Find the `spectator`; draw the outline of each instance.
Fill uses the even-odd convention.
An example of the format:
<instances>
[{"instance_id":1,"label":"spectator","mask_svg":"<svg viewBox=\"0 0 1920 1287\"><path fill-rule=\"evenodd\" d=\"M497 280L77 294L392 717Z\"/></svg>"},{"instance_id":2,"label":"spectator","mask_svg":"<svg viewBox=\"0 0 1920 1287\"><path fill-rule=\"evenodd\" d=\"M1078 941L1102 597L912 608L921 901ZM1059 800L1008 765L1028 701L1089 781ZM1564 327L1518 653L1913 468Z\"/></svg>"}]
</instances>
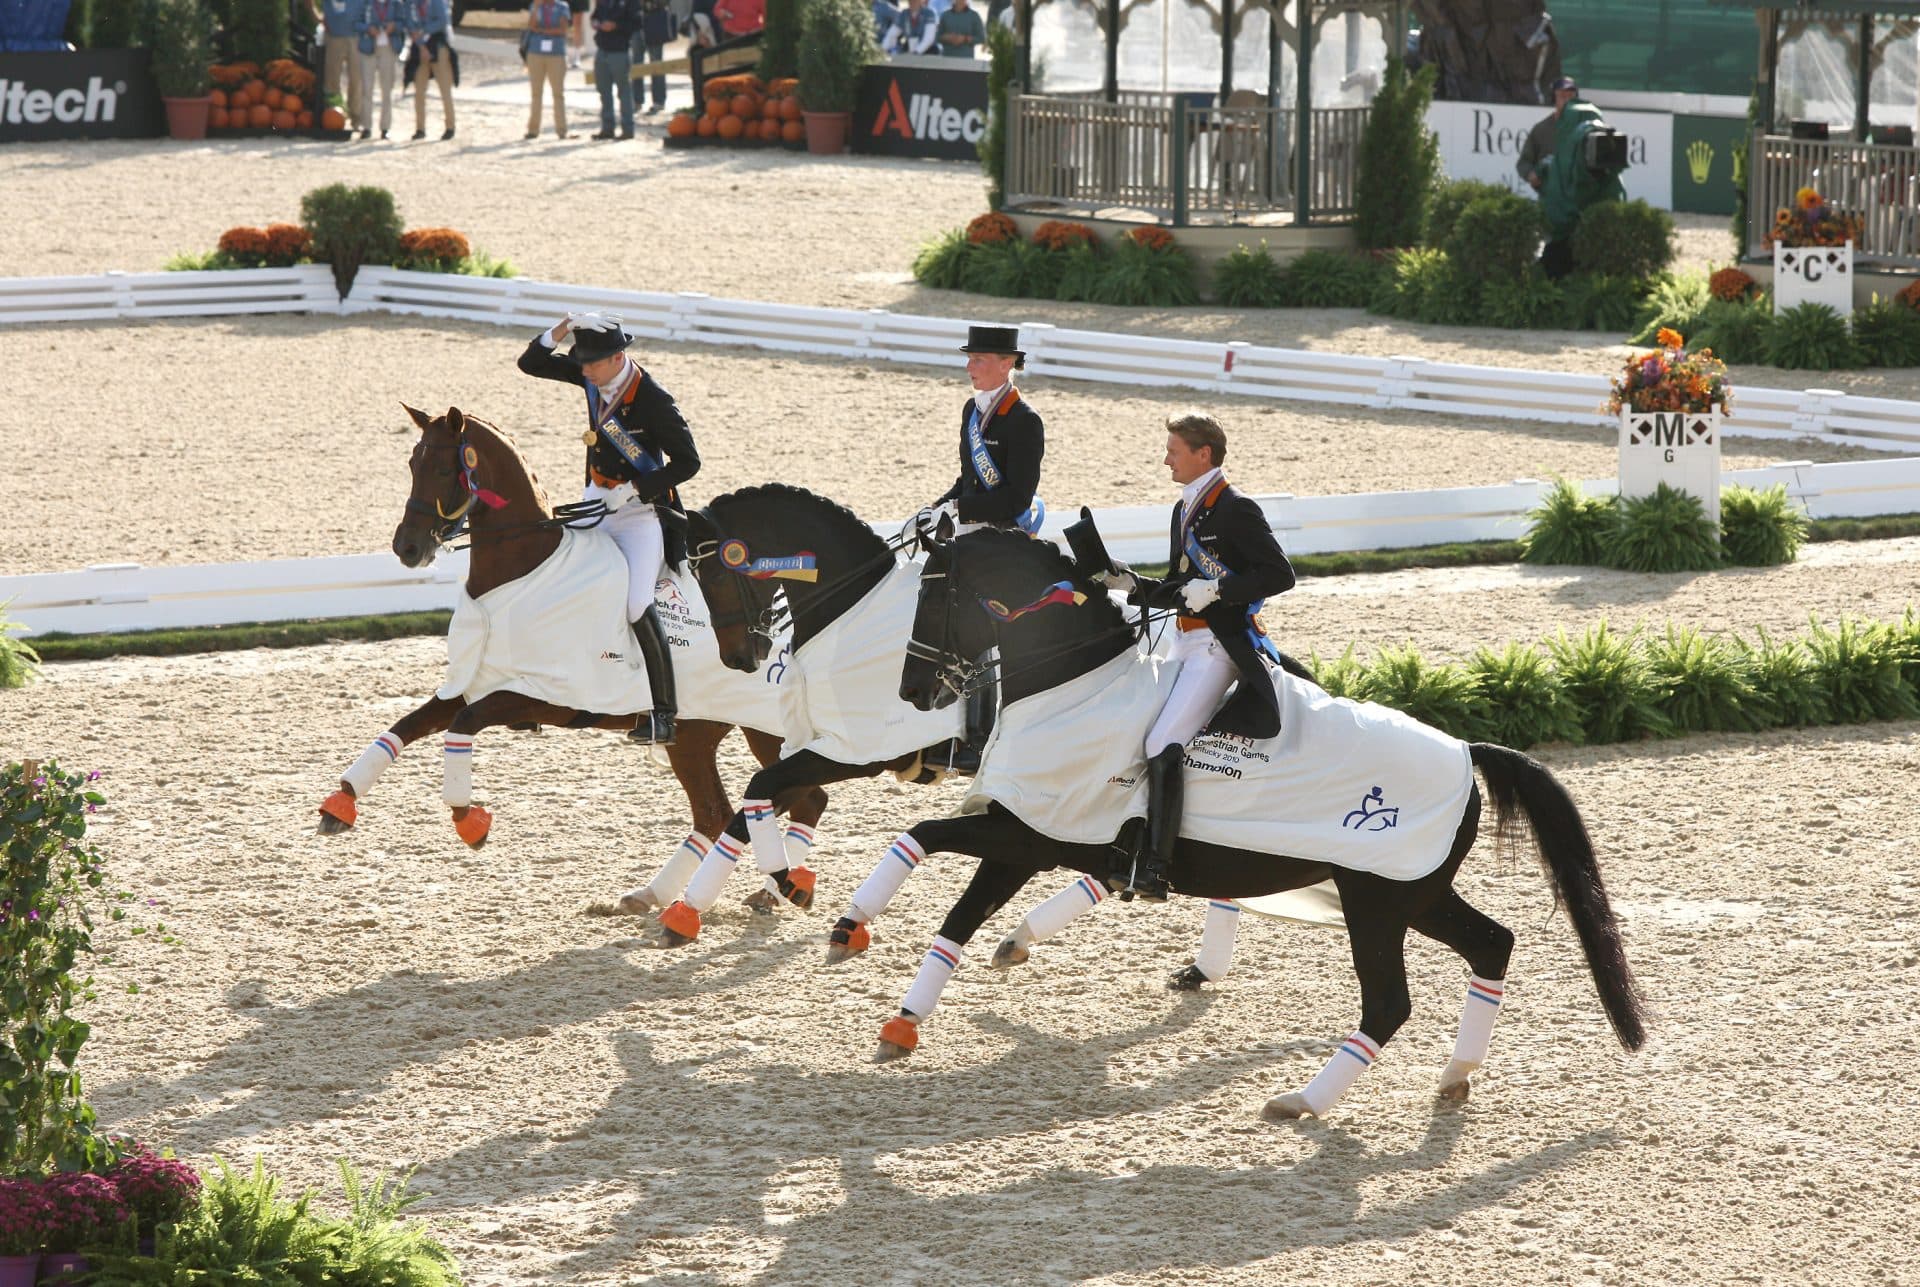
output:
<instances>
[{"instance_id":1,"label":"spectator","mask_svg":"<svg viewBox=\"0 0 1920 1287\"><path fill-rule=\"evenodd\" d=\"M361 130L364 138L363 69L358 47L359 29L363 4L358 0L323 0L322 20L324 32L323 76L320 87L320 102L324 103L327 96L342 93L341 84L344 72L345 86L343 100L352 126Z\"/></svg>"},{"instance_id":2,"label":"spectator","mask_svg":"<svg viewBox=\"0 0 1920 1287\"><path fill-rule=\"evenodd\" d=\"M913 55L926 55L933 49L938 31L938 20L927 4L927 0L908 0L908 6L882 43L886 54L905 53Z\"/></svg>"},{"instance_id":3,"label":"spectator","mask_svg":"<svg viewBox=\"0 0 1920 1287\"><path fill-rule=\"evenodd\" d=\"M640 0L595 0L591 16L595 45L593 74L600 101L601 129L592 137L597 140L614 139L614 98L618 96L621 125L619 139L631 139L634 134L634 89L631 76L633 39L640 26Z\"/></svg>"},{"instance_id":4,"label":"spectator","mask_svg":"<svg viewBox=\"0 0 1920 1287\"><path fill-rule=\"evenodd\" d=\"M872 0L872 11L874 22L873 39L877 45L883 45L902 12L894 0Z\"/></svg>"},{"instance_id":5,"label":"spectator","mask_svg":"<svg viewBox=\"0 0 1920 1287\"><path fill-rule=\"evenodd\" d=\"M949 9L939 16L937 25L939 52L943 57L975 58L975 50L986 43L986 30L979 14L971 10L968 0L952 0Z\"/></svg>"},{"instance_id":6,"label":"spectator","mask_svg":"<svg viewBox=\"0 0 1920 1287\"><path fill-rule=\"evenodd\" d=\"M665 58L665 48L674 38L678 23L671 0L641 0L641 20L632 42L632 59L636 64L644 62L658 63ZM651 78L651 103L646 109L649 115L662 111L666 103L667 81L664 73L655 73Z\"/></svg>"},{"instance_id":7,"label":"spectator","mask_svg":"<svg viewBox=\"0 0 1920 1287\"><path fill-rule=\"evenodd\" d=\"M586 39L585 32L585 25L588 8L587 0L581 0L572 10L568 60L567 64L570 69L576 69L580 66Z\"/></svg>"},{"instance_id":8,"label":"spectator","mask_svg":"<svg viewBox=\"0 0 1920 1287\"><path fill-rule=\"evenodd\" d=\"M376 76L380 87L380 138L388 138L392 122L394 86L399 65L399 53L405 41L403 14L404 0L362 0L357 28L361 67L361 139L369 138L372 121L370 94Z\"/></svg>"},{"instance_id":9,"label":"spectator","mask_svg":"<svg viewBox=\"0 0 1920 1287\"><path fill-rule=\"evenodd\" d=\"M713 14L714 0L690 0L690 12L680 28L689 40L690 47L709 48L715 45L719 37L719 25Z\"/></svg>"},{"instance_id":10,"label":"spectator","mask_svg":"<svg viewBox=\"0 0 1920 1287\"><path fill-rule=\"evenodd\" d=\"M426 96L429 79L438 84L443 108L443 141L455 138L455 113L453 89L457 81L457 61L452 45L452 21L447 0L409 0L407 26L412 42L405 74L414 87L416 128L412 136L414 140L425 139Z\"/></svg>"},{"instance_id":11,"label":"spectator","mask_svg":"<svg viewBox=\"0 0 1920 1287\"><path fill-rule=\"evenodd\" d=\"M1567 103L1578 97L1578 86L1571 77L1562 76L1553 83L1554 110L1531 128L1520 150L1515 166L1519 176L1537 192L1541 191L1556 148L1558 124Z\"/></svg>"},{"instance_id":12,"label":"spectator","mask_svg":"<svg viewBox=\"0 0 1920 1287\"><path fill-rule=\"evenodd\" d=\"M722 40L759 31L764 27L765 0L715 0L713 15L720 27Z\"/></svg>"},{"instance_id":13,"label":"spectator","mask_svg":"<svg viewBox=\"0 0 1920 1287\"><path fill-rule=\"evenodd\" d=\"M985 18L987 25L991 26L997 22L1011 30L1013 26L1013 0L989 0Z\"/></svg>"},{"instance_id":14,"label":"spectator","mask_svg":"<svg viewBox=\"0 0 1920 1287\"><path fill-rule=\"evenodd\" d=\"M571 5L565 0L535 0L528 10L528 35L525 60L531 89L531 104L526 139L535 140L540 133L543 87L550 87L556 137L567 138L564 96L567 38L572 22Z\"/></svg>"}]
</instances>

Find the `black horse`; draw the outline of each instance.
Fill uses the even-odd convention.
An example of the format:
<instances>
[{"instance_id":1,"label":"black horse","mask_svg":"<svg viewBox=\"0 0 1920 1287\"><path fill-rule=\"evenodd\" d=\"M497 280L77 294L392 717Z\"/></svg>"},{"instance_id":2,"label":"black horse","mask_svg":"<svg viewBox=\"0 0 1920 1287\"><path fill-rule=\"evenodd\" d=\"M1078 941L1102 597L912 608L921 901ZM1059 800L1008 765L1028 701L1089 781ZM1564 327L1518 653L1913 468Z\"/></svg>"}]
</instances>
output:
<instances>
[{"instance_id":1,"label":"black horse","mask_svg":"<svg viewBox=\"0 0 1920 1287\"><path fill-rule=\"evenodd\" d=\"M1362 1000L1360 1027L1309 1087L1269 1100L1264 1114L1280 1119L1323 1113L1411 1014L1403 942L1409 927L1456 950L1473 969L1459 1043L1442 1079L1442 1096L1465 1098L1471 1072L1484 1059L1514 940L1511 932L1474 908L1453 889L1454 877L1477 836L1481 796L1469 788L1450 850L1436 869L1412 881L1327 864L1182 839L1171 878L1176 893L1211 898L1251 897L1297 888L1331 877L1342 898ZM1087 673L1136 647L1134 628L1108 597L1052 545L1015 534L983 530L930 550L900 692L921 709L951 703L976 675L972 659L999 648L1003 709ZM1469 752L1486 783L1502 841L1526 818L1557 899L1567 905L1608 1018L1624 1047L1635 1051L1645 1043L1645 1015L1583 821L1566 791L1543 765L1507 747L1474 743ZM1042 836L997 803L981 814L919 823L908 833L923 852L960 852L983 860L944 924L906 1007L883 1027L879 1058L900 1057L917 1045L917 1031L957 961L959 947L1036 873L1057 865L1105 878L1115 858L1110 845L1062 843ZM1047 605L1008 613L1010 604Z\"/></svg>"},{"instance_id":2,"label":"black horse","mask_svg":"<svg viewBox=\"0 0 1920 1287\"><path fill-rule=\"evenodd\" d=\"M799 487L768 483L719 496L689 515L690 559L709 607L721 660L732 669L755 672L766 653L758 645L782 610L792 619L792 656L803 663L806 646L899 569L898 551L848 508ZM675 948L692 942L700 928L699 913L709 907L746 845L751 842L762 869L786 899L802 909L812 906L815 874L804 866L786 867L768 802L788 798L792 792L892 771L909 781L936 782L942 774L927 746L873 761L845 762L805 748L757 771L745 790L741 809L735 812L682 899L662 912L656 945ZM875 707L899 703L889 684L870 693Z\"/></svg>"}]
</instances>

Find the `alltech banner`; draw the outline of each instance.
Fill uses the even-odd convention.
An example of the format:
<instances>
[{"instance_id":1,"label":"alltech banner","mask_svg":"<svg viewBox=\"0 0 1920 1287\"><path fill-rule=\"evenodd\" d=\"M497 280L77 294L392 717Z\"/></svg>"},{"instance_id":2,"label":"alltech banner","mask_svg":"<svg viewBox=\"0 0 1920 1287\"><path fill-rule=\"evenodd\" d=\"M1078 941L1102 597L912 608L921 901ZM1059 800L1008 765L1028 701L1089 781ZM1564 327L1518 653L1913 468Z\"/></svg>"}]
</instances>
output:
<instances>
[{"instance_id":1,"label":"alltech banner","mask_svg":"<svg viewBox=\"0 0 1920 1287\"><path fill-rule=\"evenodd\" d=\"M985 133L988 102L984 61L962 63L953 69L924 65L932 60L913 60L914 66L904 62L870 64L865 69L853 117L850 143L854 152L978 161L977 144Z\"/></svg>"},{"instance_id":2,"label":"alltech banner","mask_svg":"<svg viewBox=\"0 0 1920 1287\"><path fill-rule=\"evenodd\" d=\"M0 142L157 137L167 134L164 110L149 73L149 55L146 49L0 54Z\"/></svg>"}]
</instances>

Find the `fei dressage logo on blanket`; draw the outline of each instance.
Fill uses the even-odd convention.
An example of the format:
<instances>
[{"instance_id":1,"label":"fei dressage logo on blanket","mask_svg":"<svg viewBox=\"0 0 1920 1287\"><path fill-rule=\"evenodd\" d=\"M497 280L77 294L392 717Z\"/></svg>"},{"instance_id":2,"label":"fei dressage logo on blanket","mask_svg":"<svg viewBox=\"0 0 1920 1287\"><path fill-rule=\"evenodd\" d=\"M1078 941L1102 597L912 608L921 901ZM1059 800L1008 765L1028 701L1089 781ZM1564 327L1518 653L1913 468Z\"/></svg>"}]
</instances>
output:
<instances>
[{"instance_id":1,"label":"fei dressage logo on blanket","mask_svg":"<svg viewBox=\"0 0 1920 1287\"><path fill-rule=\"evenodd\" d=\"M1383 789L1376 784L1362 801L1360 807L1348 813L1341 826L1359 831L1381 832L1397 827L1399 811L1398 807L1384 807Z\"/></svg>"}]
</instances>

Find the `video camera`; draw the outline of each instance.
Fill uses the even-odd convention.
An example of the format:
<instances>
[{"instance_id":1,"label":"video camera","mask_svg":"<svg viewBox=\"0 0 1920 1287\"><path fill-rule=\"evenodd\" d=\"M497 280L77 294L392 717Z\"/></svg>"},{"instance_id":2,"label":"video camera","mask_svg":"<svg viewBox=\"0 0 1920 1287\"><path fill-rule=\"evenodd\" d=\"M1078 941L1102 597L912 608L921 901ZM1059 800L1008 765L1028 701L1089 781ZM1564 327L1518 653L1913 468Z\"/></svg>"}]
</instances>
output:
<instances>
[{"instance_id":1,"label":"video camera","mask_svg":"<svg viewBox=\"0 0 1920 1287\"><path fill-rule=\"evenodd\" d=\"M1581 140L1581 162L1590 175L1597 179L1606 179L1617 175L1629 167L1627 134L1603 123L1596 123L1587 130Z\"/></svg>"}]
</instances>

